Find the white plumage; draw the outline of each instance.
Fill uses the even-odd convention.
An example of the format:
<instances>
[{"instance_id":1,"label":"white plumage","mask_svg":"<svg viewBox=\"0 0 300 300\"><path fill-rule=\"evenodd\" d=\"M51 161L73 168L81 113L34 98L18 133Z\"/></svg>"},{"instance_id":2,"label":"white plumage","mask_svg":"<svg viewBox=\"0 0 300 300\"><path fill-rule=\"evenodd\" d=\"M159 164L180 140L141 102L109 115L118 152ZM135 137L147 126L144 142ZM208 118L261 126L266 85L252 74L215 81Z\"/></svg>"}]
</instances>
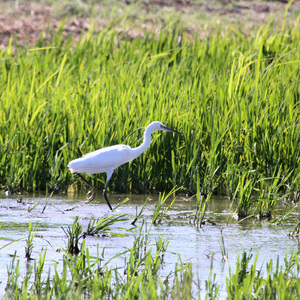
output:
<instances>
[{"instance_id":1,"label":"white plumage","mask_svg":"<svg viewBox=\"0 0 300 300\"><path fill-rule=\"evenodd\" d=\"M68 165L69 168L72 173L85 173L90 174L101 173L106 172L114 166L116 168L123 164L132 160L132 150L130 146L122 145L116 145L109 147L105 148L94 151L85 155L81 158L76 159L70 162Z\"/></svg>"}]
</instances>

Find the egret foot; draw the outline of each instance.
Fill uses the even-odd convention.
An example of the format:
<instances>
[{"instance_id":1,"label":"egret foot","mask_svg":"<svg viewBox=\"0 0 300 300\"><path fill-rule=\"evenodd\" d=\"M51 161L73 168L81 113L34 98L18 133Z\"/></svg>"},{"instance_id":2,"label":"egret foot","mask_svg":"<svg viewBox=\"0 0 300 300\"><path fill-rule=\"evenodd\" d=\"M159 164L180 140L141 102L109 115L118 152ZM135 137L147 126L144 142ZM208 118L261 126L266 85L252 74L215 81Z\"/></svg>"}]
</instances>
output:
<instances>
[{"instance_id":1,"label":"egret foot","mask_svg":"<svg viewBox=\"0 0 300 300\"><path fill-rule=\"evenodd\" d=\"M88 181L79 173L74 173L78 176L93 189L91 190L87 193L87 195L91 194L92 195L88 197L87 201L84 202L87 203L88 203L92 201L95 197L95 189L93 185Z\"/></svg>"},{"instance_id":2,"label":"egret foot","mask_svg":"<svg viewBox=\"0 0 300 300\"><path fill-rule=\"evenodd\" d=\"M95 190L94 189L90 190L87 194L87 197L90 193L91 194L85 202L86 203L90 203L95 197Z\"/></svg>"}]
</instances>

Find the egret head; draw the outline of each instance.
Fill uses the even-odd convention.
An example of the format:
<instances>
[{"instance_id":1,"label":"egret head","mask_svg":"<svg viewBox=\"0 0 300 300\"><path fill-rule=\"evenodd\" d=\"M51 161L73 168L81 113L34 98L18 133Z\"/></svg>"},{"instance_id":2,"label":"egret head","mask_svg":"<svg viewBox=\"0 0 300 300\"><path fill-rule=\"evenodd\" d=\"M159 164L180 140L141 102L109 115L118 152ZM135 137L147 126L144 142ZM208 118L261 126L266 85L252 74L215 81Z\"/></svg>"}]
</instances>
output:
<instances>
[{"instance_id":1,"label":"egret head","mask_svg":"<svg viewBox=\"0 0 300 300\"><path fill-rule=\"evenodd\" d=\"M183 134L179 132L168 127L162 123L157 121L152 122L150 125L147 126L149 127L145 128L151 132L155 131L156 130L167 131L182 135Z\"/></svg>"}]
</instances>

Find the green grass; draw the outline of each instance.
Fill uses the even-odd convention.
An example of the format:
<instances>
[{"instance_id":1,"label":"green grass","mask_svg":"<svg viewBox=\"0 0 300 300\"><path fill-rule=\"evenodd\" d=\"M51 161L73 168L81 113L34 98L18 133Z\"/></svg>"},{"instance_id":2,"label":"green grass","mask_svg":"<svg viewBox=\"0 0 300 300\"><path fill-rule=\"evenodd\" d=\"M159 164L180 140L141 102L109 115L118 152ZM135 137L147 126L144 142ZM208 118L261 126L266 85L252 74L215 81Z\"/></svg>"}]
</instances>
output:
<instances>
[{"instance_id":1,"label":"green grass","mask_svg":"<svg viewBox=\"0 0 300 300\"><path fill-rule=\"evenodd\" d=\"M250 261L253 255L251 254L243 253L241 258L238 258L236 265L236 269L235 273L232 271L227 279L227 285L228 299L298 299L300 294L299 267L299 256L294 252L290 257L286 256L284 260L284 266L279 266L279 256L275 264L272 259L267 263L266 270L257 269L256 262L258 257L258 253L251 265Z\"/></svg>"},{"instance_id":2,"label":"green grass","mask_svg":"<svg viewBox=\"0 0 300 300\"><path fill-rule=\"evenodd\" d=\"M197 194L197 208L193 223L200 227L205 216L207 202L199 194L229 195L240 219L255 215L271 218L276 202L298 199L300 185L299 66L300 60L299 21L294 27L286 26L283 18L281 26L269 23L246 37L240 30L217 28L204 39L186 33L181 24L174 22L165 25L165 30L158 35L147 31L135 40L119 28L128 26L120 18L97 34L92 29L76 43L69 37L63 37L61 24L56 33L48 33L50 40L47 44L42 38L33 48L18 47L12 37L10 46L0 52L0 184L2 189L14 192L42 190L49 191L66 191L72 184L80 189L81 183L68 172L67 162L95 149L120 143L136 146L141 143L144 129L151 121L158 120L183 133L183 137L157 132L153 134L152 144L146 153L115 171L111 181L110 190L125 192L169 191L176 186L182 186L184 190ZM144 224L139 228L133 228L134 237L133 246L117 256L124 255L123 265L118 269L111 268L104 255L105 248L99 250L96 257L91 257L85 242L83 229L76 218L72 227L65 228L67 242L62 265L54 264L49 271L45 269L46 250L21 274L17 252L8 268L8 277L4 299L46 299L81 298L102 299L148 298L167 299L198 298L202 286L195 284L197 280L190 263L183 263L180 258L168 276L161 274L169 241L163 236L154 242L149 239L149 231ZM300 293L299 276L299 255L295 253L285 259L284 266L269 260L265 270L257 265L257 257L244 253L230 271L224 289L229 299L296 299ZM86 233L99 234L108 232L112 224L126 219L124 215L114 215L90 222ZM219 299L220 288L211 265L211 272L205 284L206 298ZM162 194L150 220L154 224L167 219L168 206L164 208L167 192ZM105 178L102 174L88 177L97 189L103 189ZM32 249L34 236L30 226L27 242L28 254ZM221 251L224 261L228 256L221 230ZM297 237L299 233L299 222L289 236ZM140 220L144 208L134 216Z\"/></svg>"},{"instance_id":3,"label":"green grass","mask_svg":"<svg viewBox=\"0 0 300 300\"><path fill-rule=\"evenodd\" d=\"M69 172L67 166L69 161L99 148L121 143L137 146L142 142L143 130L151 121L158 120L183 133L183 137L157 132L153 134L152 144L145 154L115 171L111 181L110 190L125 192L131 191L146 192L154 189L160 191L169 190L176 185L195 193L199 175L202 192L207 193L234 195L246 182L254 171L255 177L253 191L258 191L262 199L270 197L270 192L285 193L291 198L300 186L300 158L299 98L300 60L298 23L293 27L285 26L285 19L280 27L271 24L261 27L251 36L245 36L235 29L222 30L218 27L215 32L202 41L197 35L191 37L185 34L179 23L168 26L158 36L152 32L146 32L144 36L132 39L116 30L112 24L96 35L92 29L75 44L69 39L62 36L62 25L46 45L43 38L31 49L18 47L13 51L11 46L0 52L0 154L0 183L2 188L10 191L67 190L71 183L81 184ZM88 177L98 189L103 189L105 177L101 175ZM274 179L278 184L279 188L274 187Z\"/></svg>"}]
</instances>

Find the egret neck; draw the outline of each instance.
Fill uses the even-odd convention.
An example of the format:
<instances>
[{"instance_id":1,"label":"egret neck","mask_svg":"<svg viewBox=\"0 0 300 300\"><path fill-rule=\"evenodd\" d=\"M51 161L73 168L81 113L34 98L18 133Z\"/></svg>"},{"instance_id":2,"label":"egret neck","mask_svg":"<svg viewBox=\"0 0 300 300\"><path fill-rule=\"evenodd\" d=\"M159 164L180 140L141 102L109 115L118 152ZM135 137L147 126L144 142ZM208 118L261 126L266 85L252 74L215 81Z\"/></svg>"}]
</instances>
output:
<instances>
[{"instance_id":1,"label":"egret neck","mask_svg":"<svg viewBox=\"0 0 300 300\"><path fill-rule=\"evenodd\" d=\"M150 129L152 128L147 127L144 133L144 139L142 144L138 147L131 149L135 152L133 154L134 158L138 157L140 155L150 146L151 142L151 135L154 130Z\"/></svg>"}]
</instances>

